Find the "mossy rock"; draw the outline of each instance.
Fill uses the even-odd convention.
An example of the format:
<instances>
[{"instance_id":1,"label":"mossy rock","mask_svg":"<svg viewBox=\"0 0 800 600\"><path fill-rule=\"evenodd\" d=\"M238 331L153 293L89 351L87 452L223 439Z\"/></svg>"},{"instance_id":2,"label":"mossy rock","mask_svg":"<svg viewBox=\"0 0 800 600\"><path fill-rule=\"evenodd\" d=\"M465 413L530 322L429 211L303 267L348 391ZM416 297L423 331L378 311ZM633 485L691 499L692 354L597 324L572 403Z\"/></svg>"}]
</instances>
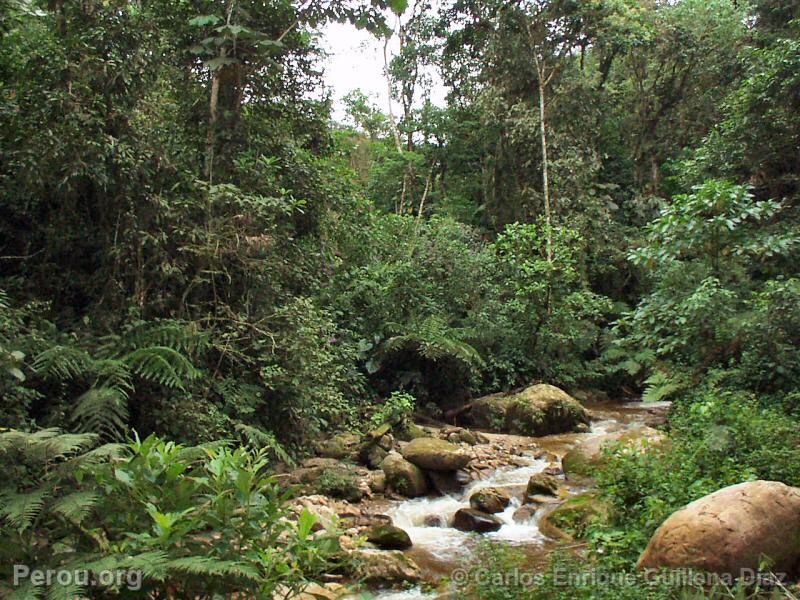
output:
<instances>
[{"instance_id":1,"label":"mossy rock","mask_svg":"<svg viewBox=\"0 0 800 600\"><path fill-rule=\"evenodd\" d=\"M588 414L579 402L557 387L546 384L536 384L517 393L488 395L472 402L467 418L473 426L490 430L528 436L540 436L574 431L582 425L588 426L590 421Z\"/></svg>"},{"instance_id":2,"label":"mossy rock","mask_svg":"<svg viewBox=\"0 0 800 600\"><path fill-rule=\"evenodd\" d=\"M586 493L571 498L543 516L539 522L540 531L545 535L552 538L570 541L583 538L586 534L590 525L605 522L608 517L608 506L600 499L596 493Z\"/></svg>"},{"instance_id":3,"label":"mossy rock","mask_svg":"<svg viewBox=\"0 0 800 600\"><path fill-rule=\"evenodd\" d=\"M381 464L381 468L384 472L386 476L386 483L396 492L409 497L423 496L427 493L428 487L424 472L417 466L403 458L401 455L395 452L390 452Z\"/></svg>"},{"instance_id":4,"label":"mossy rock","mask_svg":"<svg viewBox=\"0 0 800 600\"><path fill-rule=\"evenodd\" d=\"M467 418L472 426L475 427L493 431L503 431L505 427L507 409L513 398L506 394L493 394L474 400L468 413Z\"/></svg>"},{"instance_id":5,"label":"mossy rock","mask_svg":"<svg viewBox=\"0 0 800 600\"><path fill-rule=\"evenodd\" d=\"M527 485L524 498L526 503L533 497L538 495L555 496L558 494L558 481L554 476L543 473L538 473L531 476Z\"/></svg>"},{"instance_id":6,"label":"mossy rock","mask_svg":"<svg viewBox=\"0 0 800 600\"><path fill-rule=\"evenodd\" d=\"M370 440L363 443L358 452L358 457L360 462L366 465L371 469L375 469L380 468L380 466L388 454L386 450L382 448L378 445L377 440Z\"/></svg>"},{"instance_id":7,"label":"mossy rock","mask_svg":"<svg viewBox=\"0 0 800 600\"><path fill-rule=\"evenodd\" d=\"M346 467L324 469L320 475L314 483L314 488L317 493L335 498L346 500L350 502L360 502L363 497L363 493L360 487L357 475L350 469Z\"/></svg>"},{"instance_id":8,"label":"mossy rock","mask_svg":"<svg viewBox=\"0 0 800 600\"><path fill-rule=\"evenodd\" d=\"M434 471L455 471L464 467L471 459L470 455L459 447L447 441L435 438L417 438L408 443L402 450L402 454L405 459L423 469Z\"/></svg>"},{"instance_id":9,"label":"mossy rock","mask_svg":"<svg viewBox=\"0 0 800 600\"><path fill-rule=\"evenodd\" d=\"M391 550L404 550L412 546L412 542L407 532L400 528L390 524L376 524L369 528L367 532L367 540L372 543L381 548Z\"/></svg>"},{"instance_id":10,"label":"mossy rock","mask_svg":"<svg viewBox=\"0 0 800 600\"><path fill-rule=\"evenodd\" d=\"M358 435L348 432L344 432L336 435L329 439L324 441L319 444L317 453L321 456L326 458L341 459L350 457L357 448L359 441Z\"/></svg>"},{"instance_id":11,"label":"mossy rock","mask_svg":"<svg viewBox=\"0 0 800 600\"><path fill-rule=\"evenodd\" d=\"M397 439L404 441L411 441L415 439L431 437L431 434L422 427L410 421L405 422L396 426L393 431Z\"/></svg>"},{"instance_id":12,"label":"mossy rock","mask_svg":"<svg viewBox=\"0 0 800 600\"><path fill-rule=\"evenodd\" d=\"M622 431L590 437L580 443L567 452L562 460L563 469L567 474L574 475L593 476L598 467L606 463L605 449L617 443L621 443L630 449L656 448L662 446L667 439L661 432L649 427L641 426Z\"/></svg>"},{"instance_id":13,"label":"mossy rock","mask_svg":"<svg viewBox=\"0 0 800 600\"><path fill-rule=\"evenodd\" d=\"M508 492L502 489L496 488L484 488L473 493L469 499L470 507L481 512L489 514L494 514L503 512L510 504L511 498Z\"/></svg>"},{"instance_id":14,"label":"mossy rock","mask_svg":"<svg viewBox=\"0 0 800 600\"><path fill-rule=\"evenodd\" d=\"M581 424L588 425L590 421L588 413L578 402L563 391L555 386L544 384L539 384L530 387L513 396L506 414L506 428L509 433L530 436L542 436L575 431Z\"/></svg>"}]
</instances>

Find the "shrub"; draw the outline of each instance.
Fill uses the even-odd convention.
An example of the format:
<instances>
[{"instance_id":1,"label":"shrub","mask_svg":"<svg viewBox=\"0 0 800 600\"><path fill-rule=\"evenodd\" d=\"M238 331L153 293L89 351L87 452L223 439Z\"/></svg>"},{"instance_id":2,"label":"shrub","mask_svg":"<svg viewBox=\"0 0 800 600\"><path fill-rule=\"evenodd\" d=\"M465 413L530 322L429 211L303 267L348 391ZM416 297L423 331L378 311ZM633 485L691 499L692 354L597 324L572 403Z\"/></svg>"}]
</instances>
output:
<instances>
[{"instance_id":1,"label":"shrub","mask_svg":"<svg viewBox=\"0 0 800 600\"><path fill-rule=\"evenodd\" d=\"M197 598L211 598L235 592L270 598L278 585L297 591L309 580L333 569L339 550L336 533L311 536L314 516L305 511L295 524L286 518L287 492L267 474L264 454L220 443L187 448L152 436L126 444L96 446L97 435L62 434L55 430L42 430L34 433L12 432L0 433L0 464L6 477L0 489L0 533L5 541L0 547L0 589L5 597L29 598L47 591L48 597L71 597L91 593L81 585L65 586L56 581L39 586L30 580L16 589L9 583L13 564L24 564L37 569L55 568L87 571L116 570L142 574L141 589L125 589L125 580L102 591L122 598L161 597L167 595Z\"/></svg>"}]
</instances>

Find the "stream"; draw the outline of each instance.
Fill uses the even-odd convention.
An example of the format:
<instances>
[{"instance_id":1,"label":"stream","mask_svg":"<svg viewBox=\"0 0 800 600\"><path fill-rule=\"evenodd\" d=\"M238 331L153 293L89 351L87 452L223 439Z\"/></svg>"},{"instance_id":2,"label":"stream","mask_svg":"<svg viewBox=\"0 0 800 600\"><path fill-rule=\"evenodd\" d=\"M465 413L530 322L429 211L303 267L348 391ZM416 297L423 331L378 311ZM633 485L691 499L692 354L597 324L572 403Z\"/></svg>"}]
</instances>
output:
<instances>
[{"instance_id":1,"label":"stream","mask_svg":"<svg viewBox=\"0 0 800 600\"><path fill-rule=\"evenodd\" d=\"M414 544L406 553L419 565L426 581L435 582L448 575L470 558L481 539L488 539L520 548L530 560L532 567L545 564L548 555L558 544L540 533L538 522L543 510L539 510L528 520L515 521L513 515L521 505L521 498L530 477L545 470L551 462L546 458L535 458L545 452L560 459L571 447L588 438L639 426L653 416L653 411L666 409L669 403L605 402L585 405L593 417L590 432L581 434L573 433L533 438L485 433L491 440L502 440L519 447L519 466L504 467L493 471L485 478L470 483L460 494L411 499L392 503L384 509L396 526L406 530ZM506 510L496 515L504 523L498 531L484 534L463 532L448 526L457 510L469 507L469 498L474 492L487 487L505 488L511 493L512 501ZM427 600L437 598L439 594L422 592L420 588L401 591L378 591L374 598L381 600ZM567 493L560 501L591 489L592 481L586 478L565 478L563 474L558 477L564 485Z\"/></svg>"}]
</instances>

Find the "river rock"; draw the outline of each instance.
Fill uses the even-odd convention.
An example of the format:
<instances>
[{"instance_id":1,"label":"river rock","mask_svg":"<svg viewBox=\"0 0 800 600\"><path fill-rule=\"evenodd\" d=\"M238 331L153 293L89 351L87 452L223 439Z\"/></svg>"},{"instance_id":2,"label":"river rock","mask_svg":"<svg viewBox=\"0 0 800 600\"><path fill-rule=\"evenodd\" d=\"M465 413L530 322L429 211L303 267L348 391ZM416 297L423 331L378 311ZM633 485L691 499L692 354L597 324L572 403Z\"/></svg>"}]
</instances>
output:
<instances>
[{"instance_id":1,"label":"river rock","mask_svg":"<svg viewBox=\"0 0 800 600\"><path fill-rule=\"evenodd\" d=\"M428 471L427 475L435 490L442 495L456 495L460 494L464 486L471 481L470 474L462 469L457 471Z\"/></svg>"},{"instance_id":2,"label":"river rock","mask_svg":"<svg viewBox=\"0 0 800 600\"><path fill-rule=\"evenodd\" d=\"M423 523L425 527L446 527L447 523L446 519L442 515L436 514L429 514L424 517Z\"/></svg>"},{"instance_id":3,"label":"river rock","mask_svg":"<svg viewBox=\"0 0 800 600\"><path fill-rule=\"evenodd\" d=\"M771 571L795 576L800 573L800 489L773 481L754 481L729 486L699 499L673 514L657 529L637 564L637 568L689 568L723 574L741 575L743 570L758 569L765 556L772 561Z\"/></svg>"},{"instance_id":4,"label":"river rock","mask_svg":"<svg viewBox=\"0 0 800 600\"><path fill-rule=\"evenodd\" d=\"M490 487L479 490L472 494L469 500L470 507L481 512L490 514L501 513L507 508L511 500L509 493L505 490L498 488Z\"/></svg>"},{"instance_id":5,"label":"river rock","mask_svg":"<svg viewBox=\"0 0 800 600\"><path fill-rule=\"evenodd\" d=\"M381 494L385 491L386 485L386 474L381 470L370 471L368 478L368 485L370 490L374 493Z\"/></svg>"},{"instance_id":6,"label":"river rock","mask_svg":"<svg viewBox=\"0 0 800 600\"><path fill-rule=\"evenodd\" d=\"M490 532L499 530L502 525L502 521L498 518L490 514L485 513L478 510L462 508L455 513L453 527L462 531L472 531L480 533Z\"/></svg>"},{"instance_id":7,"label":"river rock","mask_svg":"<svg viewBox=\"0 0 800 600\"><path fill-rule=\"evenodd\" d=\"M545 495L556 496L558 493L558 481L554 476L544 473L538 473L531 476L528 482L525 493L525 503L530 502L529 498L538 495Z\"/></svg>"},{"instance_id":8,"label":"river rock","mask_svg":"<svg viewBox=\"0 0 800 600\"><path fill-rule=\"evenodd\" d=\"M469 421L474 427L501 432L505 429L506 415L508 407L512 400L512 396L504 393L496 393L479 398L473 401L471 407L466 416Z\"/></svg>"},{"instance_id":9,"label":"river rock","mask_svg":"<svg viewBox=\"0 0 800 600\"><path fill-rule=\"evenodd\" d=\"M534 518L539 506L534 505L530 504L527 504L520 507L513 513L512 518L516 523L524 523L529 521Z\"/></svg>"},{"instance_id":10,"label":"river rock","mask_svg":"<svg viewBox=\"0 0 800 600\"><path fill-rule=\"evenodd\" d=\"M464 467L471 459L470 455L465 452L459 447L444 440L433 438L417 438L408 443L402 450L402 454L405 459L423 469L434 471L455 471Z\"/></svg>"},{"instance_id":11,"label":"river rock","mask_svg":"<svg viewBox=\"0 0 800 600\"><path fill-rule=\"evenodd\" d=\"M383 549L398 550L404 550L412 546L412 542L407 532L400 528L390 524L376 524L369 528L366 534L368 541Z\"/></svg>"},{"instance_id":12,"label":"river rock","mask_svg":"<svg viewBox=\"0 0 800 600\"><path fill-rule=\"evenodd\" d=\"M370 468L375 469L380 468L380 466L388 454L388 451L383 448L374 440L370 440L362 444L358 452L359 460Z\"/></svg>"},{"instance_id":13,"label":"river rock","mask_svg":"<svg viewBox=\"0 0 800 600\"><path fill-rule=\"evenodd\" d=\"M322 457L336 459L343 459L349 457L355 452L359 442L359 436L350 432L345 432L336 435L329 439L319 444L317 453Z\"/></svg>"},{"instance_id":14,"label":"river rock","mask_svg":"<svg viewBox=\"0 0 800 600\"><path fill-rule=\"evenodd\" d=\"M402 585L408 583L415 583L421 580L421 572L419 566L403 552L398 550L387 551L363 549L353 553L358 564L356 577L371 586L385 586Z\"/></svg>"},{"instance_id":15,"label":"river rock","mask_svg":"<svg viewBox=\"0 0 800 600\"><path fill-rule=\"evenodd\" d=\"M546 384L539 384L530 387L515 395L507 410L506 417L506 427L509 433L530 436L540 436L575 431L580 424L589 425L589 415L581 405L560 388Z\"/></svg>"},{"instance_id":16,"label":"river rock","mask_svg":"<svg viewBox=\"0 0 800 600\"><path fill-rule=\"evenodd\" d=\"M386 478L386 483L395 491L408 497L424 496L427 492L428 488L424 473L419 467L403 458L401 455L393 451L388 454L381 464L381 468L385 474Z\"/></svg>"},{"instance_id":17,"label":"river rock","mask_svg":"<svg viewBox=\"0 0 800 600\"><path fill-rule=\"evenodd\" d=\"M608 514L608 506L593 493L585 493L571 498L543 516L539 522L540 532L549 537L569 541L583 537L589 525L595 522L606 519Z\"/></svg>"},{"instance_id":18,"label":"river rock","mask_svg":"<svg viewBox=\"0 0 800 600\"><path fill-rule=\"evenodd\" d=\"M618 442L623 442L633 448L640 449L648 447L657 447L663 444L667 438L660 432L647 426L638 426L630 429L587 438L570 450L562 459L563 470L568 474L591 475L597 467L605 463L603 449Z\"/></svg>"}]
</instances>

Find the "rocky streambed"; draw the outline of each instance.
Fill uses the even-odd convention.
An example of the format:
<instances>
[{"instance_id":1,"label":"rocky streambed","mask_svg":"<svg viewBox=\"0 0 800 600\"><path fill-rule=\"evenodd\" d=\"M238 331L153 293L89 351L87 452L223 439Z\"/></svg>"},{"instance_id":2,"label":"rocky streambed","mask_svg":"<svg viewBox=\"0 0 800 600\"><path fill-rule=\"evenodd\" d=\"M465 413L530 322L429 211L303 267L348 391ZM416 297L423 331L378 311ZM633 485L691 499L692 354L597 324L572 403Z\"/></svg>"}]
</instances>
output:
<instances>
[{"instance_id":1,"label":"rocky streambed","mask_svg":"<svg viewBox=\"0 0 800 600\"><path fill-rule=\"evenodd\" d=\"M434 588L472 555L482 538L518 547L530 558L530 566L543 565L549 553L570 534L558 527L558 510L593 510L592 505L582 501L593 486L591 476L604 444L622 440L658 439L659 433L648 426L662 420L668 405L583 400L583 407L563 404L552 386L544 386L549 399L543 406L535 395L522 396L529 405L515 409L523 418L500 426L517 431L531 431L524 419L543 429L536 410L557 420L568 419L571 432L537 436L503 433L449 426L422 428L416 425L408 440L397 439L386 427L374 432L367 440L339 439L321 451L328 456L309 461L291 475L293 482L308 485L312 492L321 480L344 481L349 474L358 484L347 491L343 485L331 490L339 499L317 493L299 497L296 506L307 508L320 517L320 528L336 520L346 532L340 540L344 548L352 551L363 565L359 576L381 600L438 597L421 590ZM364 466L342 467L348 456ZM357 540L367 538L368 543L360 546ZM564 473L563 462L573 466ZM502 398L505 408L514 403Z\"/></svg>"}]
</instances>

